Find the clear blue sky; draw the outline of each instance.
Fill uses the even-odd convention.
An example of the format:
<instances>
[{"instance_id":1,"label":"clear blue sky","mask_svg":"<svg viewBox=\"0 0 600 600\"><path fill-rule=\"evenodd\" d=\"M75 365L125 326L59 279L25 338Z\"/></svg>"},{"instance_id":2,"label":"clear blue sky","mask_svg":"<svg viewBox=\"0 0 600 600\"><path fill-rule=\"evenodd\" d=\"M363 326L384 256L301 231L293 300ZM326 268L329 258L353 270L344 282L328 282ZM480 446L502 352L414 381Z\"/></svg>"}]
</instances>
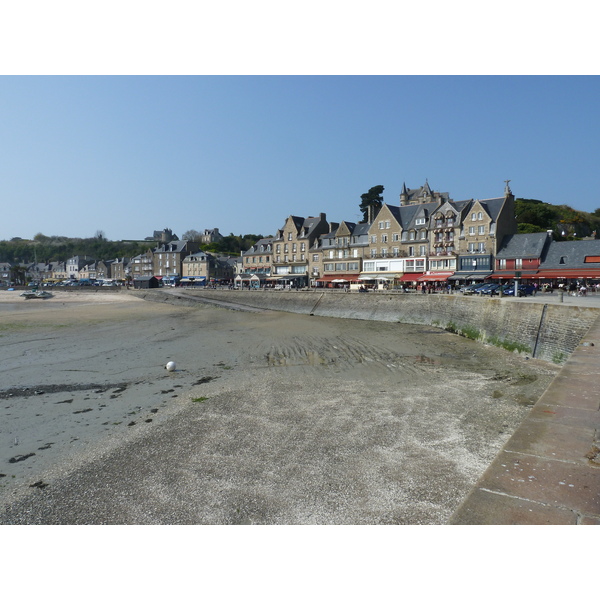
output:
<instances>
[{"instance_id":1,"label":"clear blue sky","mask_svg":"<svg viewBox=\"0 0 600 600\"><path fill-rule=\"evenodd\" d=\"M384 201L397 205L402 183L418 188L427 178L432 189L449 193L454 200L501 196L507 178L515 195L589 211L600 208L600 109L600 78L596 76L32 76L4 76L0 78L0 198L2 209L0 239L30 238L37 234L89 237L101 229L109 239L141 239L167 226L180 236L189 229L219 228L222 233L273 235L289 215L312 216L325 211L329 220L360 220L360 195L376 184L385 186Z\"/></svg>"}]
</instances>

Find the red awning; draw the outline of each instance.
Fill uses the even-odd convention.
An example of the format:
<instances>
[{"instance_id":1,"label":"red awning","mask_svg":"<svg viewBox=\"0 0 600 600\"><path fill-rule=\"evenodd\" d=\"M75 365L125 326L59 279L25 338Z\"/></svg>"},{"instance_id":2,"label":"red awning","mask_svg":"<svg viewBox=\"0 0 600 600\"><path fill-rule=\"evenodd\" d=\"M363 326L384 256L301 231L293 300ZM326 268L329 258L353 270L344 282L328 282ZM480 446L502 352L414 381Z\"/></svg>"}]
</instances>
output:
<instances>
[{"instance_id":1,"label":"red awning","mask_svg":"<svg viewBox=\"0 0 600 600\"><path fill-rule=\"evenodd\" d=\"M402 275L399 279L401 281L418 281L423 275L422 271L421 273L406 273Z\"/></svg>"},{"instance_id":2,"label":"red awning","mask_svg":"<svg viewBox=\"0 0 600 600\"><path fill-rule=\"evenodd\" d=\"M454 274L454 272L439 272L437 273L431 273L426 275L422 275L418 280L419 282L434 281L447 281L450 276Z\"/></svg>"},{"instance_id":3,"label":"red awning","mask_svg":"<svg viewBox=\"0 0 600 600\"><path fill-rule=\"evenodd\" d=\"M532 278L547 279L567 278L570 279L587 278L600 279L600 269L557 269L539 270L536 275L528 276Z\"/></svg>"},{"instance_id":4,"label":"red awning","mask_svg":"<svg viewBox=\"0 0 600 600\"><path fill-rule=\"evenodd\" d=\"M513 279L518 276L516 276L516 271L508 271L504 272L496 272L490 276L491 279ZM538 271L536 270L532 270L528 271L517 271L520 273L519 277L522 278L530 278L528 277L536 278Z\"/></svg>"}]
</instances>

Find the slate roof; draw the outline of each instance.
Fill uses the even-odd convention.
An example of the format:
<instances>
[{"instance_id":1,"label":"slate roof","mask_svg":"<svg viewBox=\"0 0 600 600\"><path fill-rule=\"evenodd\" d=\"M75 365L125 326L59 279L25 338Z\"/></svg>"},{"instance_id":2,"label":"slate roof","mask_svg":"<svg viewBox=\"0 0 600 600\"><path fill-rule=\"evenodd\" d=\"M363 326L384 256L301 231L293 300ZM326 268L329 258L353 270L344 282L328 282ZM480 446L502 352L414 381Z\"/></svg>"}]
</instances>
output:
<instances>
[{"instance_id":1,"label":"slate roof","mask_svg":"<svg viewBox=\"0 0 600 600\"><path fill-rule=\"evenodd\" d=\"M521 234L514 234L505 236L502 241L501 246L496 255L496 259L531 258L542 258L545 247L549 244L551 238L546 232L541 233Z\"/></svg>"},{"instance_id":2,"label":"slate roof","mask_svg":"<svg viewBox=\"0 0 600 600\"><path fill-rule=\"evenodd\" d=\"M483 200L477 200L487 212L490 217L495 221L497 221L498 216L505 202L506 198L504 197L500 197ZM476 202L475 200L472 202Z\"/></svg>"},{"instance_id":3,"label":"slate roof","mask_svg":"<svg viewBox=\"0 0 600 600\"><path fill-rule=\"evenodd\" d=\"M369 229L371 225L370 223L358 223L352 232L352 236L364 236L368 234Z\"/></svg>"},{"instance_id":4,"label":"slate roof","mask_svg":"<svg viewBox=\"0 0 600 600\"><path fill-rule=\"evenodd\" d=\"M261 245L266 247L273 244L276 238L270 237L266 238L262 238L259 240L248 249L242 252L242 256L263 255L270 255L273 250L261 250Z\"/></svg>"},{"instance_id":5,"label":"slate roof","mask_svg":"<svg viewBox=\"0 0 600 600\"><path fill-rule=\"evenodd\" d=\"M566 270L576 268L598 268L598 263L585 263L585 256L600 256L600 240L588 240L584 241L570 241L558 242L554 241L550 244L546 255L541 264L541 268L548 269L564 269Z\"/></svg>"},{"instance_id":6,"label":"slate roof","mask_svg":"<svg viewBox=\"0 0 600 600\"><path fill-rule=\"evenodd\" d=\"M181 252L185 250L188 244L187 240L173 240L173 241L163 244L154 249L154 252Z\"/></svg>"}]
</instances>

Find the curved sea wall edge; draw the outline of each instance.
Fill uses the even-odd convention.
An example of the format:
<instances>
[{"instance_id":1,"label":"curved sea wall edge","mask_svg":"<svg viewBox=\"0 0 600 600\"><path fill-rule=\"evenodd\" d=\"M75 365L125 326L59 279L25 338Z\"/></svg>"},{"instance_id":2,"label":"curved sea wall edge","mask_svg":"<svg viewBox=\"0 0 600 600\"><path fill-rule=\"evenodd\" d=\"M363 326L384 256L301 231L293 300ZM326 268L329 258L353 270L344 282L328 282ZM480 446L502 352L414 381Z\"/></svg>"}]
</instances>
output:
<instances>
[{"instance_id":1,"label":"curved sea wall edge","mask_svg":"<svg viewBox=\"0 0 600 600\"><path fill-rule=\"evenodd\" d=\"M563 304L519 303L506 299L465 297L461 295L374 293L370 294L302 291L161 290L142 290L131 293L146 300L190 304L199 301L235 304L256 308L328 317L402 323L434 326L481 342L498 346L511 351L557 364L564 364L600 314L600 309Z\"/></svg>"}]
</instances>

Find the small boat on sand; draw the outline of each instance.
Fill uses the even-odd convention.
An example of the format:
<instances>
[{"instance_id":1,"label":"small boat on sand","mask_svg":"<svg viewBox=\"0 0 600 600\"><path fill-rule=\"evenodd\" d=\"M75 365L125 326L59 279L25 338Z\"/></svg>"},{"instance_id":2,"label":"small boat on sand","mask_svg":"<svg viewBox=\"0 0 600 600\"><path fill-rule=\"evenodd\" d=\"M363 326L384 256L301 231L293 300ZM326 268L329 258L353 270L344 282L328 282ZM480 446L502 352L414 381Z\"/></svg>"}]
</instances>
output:
<instances>
[{"instance_id":1,"label":"small boat on sand","mask_svg":"<svg viewBox=\"0 0 600 600\"><path fill-rule=\"evenodd\" d=\"M53 294L47 291L43 290L28 290L20 294L22 296L26 299L47 299L53 297Z\"/></svg>"}]
</instances>

